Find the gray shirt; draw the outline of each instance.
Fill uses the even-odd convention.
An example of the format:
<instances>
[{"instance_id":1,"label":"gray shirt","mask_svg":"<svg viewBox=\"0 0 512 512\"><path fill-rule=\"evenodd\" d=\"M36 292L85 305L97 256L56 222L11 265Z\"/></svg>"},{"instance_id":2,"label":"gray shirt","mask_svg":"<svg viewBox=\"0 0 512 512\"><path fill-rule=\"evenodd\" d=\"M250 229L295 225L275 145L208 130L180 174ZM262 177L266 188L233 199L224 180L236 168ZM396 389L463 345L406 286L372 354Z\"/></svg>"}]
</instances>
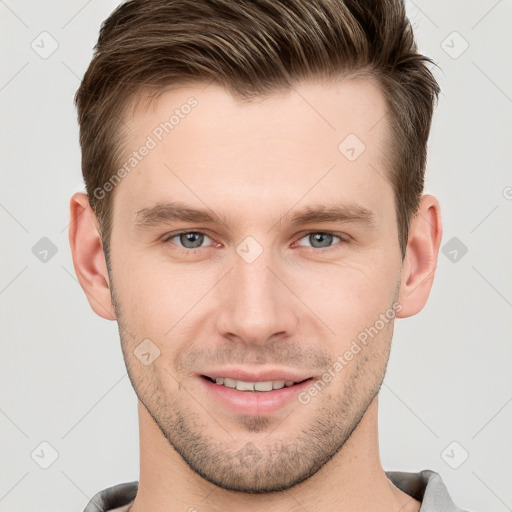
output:
<instances>
[{"instance_id":1,"label":"gray shirt","mask_svg":"<svg viewBox=\"0 0 512 512\"><path fill-rule=\"evenodd\" d=\"M386 472L386 476L397 488L421 502L420 512L468 512L459 508L453 503L439 474L429 470L424 470L418 473L392 471ZM99 492L90 501L83 512L124 512L135 498L138 487L138 481L119 484Z\"/></svg>"}]
</instances>

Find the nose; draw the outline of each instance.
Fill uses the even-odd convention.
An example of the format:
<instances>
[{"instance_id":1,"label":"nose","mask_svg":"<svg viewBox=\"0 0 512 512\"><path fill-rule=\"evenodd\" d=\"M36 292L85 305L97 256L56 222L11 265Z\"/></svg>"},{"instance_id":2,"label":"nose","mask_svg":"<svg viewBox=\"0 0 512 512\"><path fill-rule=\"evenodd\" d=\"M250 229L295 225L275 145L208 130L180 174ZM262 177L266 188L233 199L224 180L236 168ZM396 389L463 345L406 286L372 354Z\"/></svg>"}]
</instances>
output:
<instances>
[{"instance_id":1,"label":"nose","mask_svg":"<svg viewBox=\"0 0 512 512\"><path fill-rule=\"evenodd\" d=\"M236 255L234 259L234 266L223 281L224 286L221 285L221 300L217 318L217 329L223 337L249 345L264 345L278 337L286 337L294 334L299 323L300 313L300 301L293 291L293 279L290 273L270 254L271 250L265 250L256 260L251 263Z\"/></svg>"}]
</instances>

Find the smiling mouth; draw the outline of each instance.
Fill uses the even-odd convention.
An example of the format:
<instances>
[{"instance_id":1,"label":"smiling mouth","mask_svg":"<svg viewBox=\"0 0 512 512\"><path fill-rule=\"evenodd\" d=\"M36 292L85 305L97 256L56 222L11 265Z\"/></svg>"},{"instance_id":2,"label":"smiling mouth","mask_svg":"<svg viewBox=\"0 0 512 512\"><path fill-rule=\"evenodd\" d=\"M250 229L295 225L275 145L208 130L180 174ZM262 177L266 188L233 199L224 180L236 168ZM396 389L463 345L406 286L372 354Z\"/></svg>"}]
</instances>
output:
<instances>
[{"instance_id":1,"label":"smiling mouth","mask_svg":"<svg viewBox=\"0 0 512 512\"><path fill-rule=\"evenodd\" d=\"M220 386L238 390L238 391L259 392L268 392L296 385L311 379L311 378L297 382L291 381L279 381L249 382L227 378L218 378L214 379L203 374L201 377Z\"/></svg>"}]
</instances>

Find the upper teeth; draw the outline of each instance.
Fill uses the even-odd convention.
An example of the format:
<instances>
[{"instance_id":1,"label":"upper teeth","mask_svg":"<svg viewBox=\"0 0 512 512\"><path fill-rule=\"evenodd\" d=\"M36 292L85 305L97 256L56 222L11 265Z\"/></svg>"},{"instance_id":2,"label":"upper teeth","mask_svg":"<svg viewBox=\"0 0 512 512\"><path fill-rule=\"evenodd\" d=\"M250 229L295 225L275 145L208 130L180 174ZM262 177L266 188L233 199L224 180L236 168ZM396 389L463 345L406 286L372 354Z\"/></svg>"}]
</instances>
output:
<instances>
[{"instance_id":1,"label":"upper teeth","mask_svg":"<svg viewBox=\"0 0 512 512\"><path fill-rule=\"evenodd\" d=\"M256 382L246 382L229 378L216 378L216 383L224 386L242 391L271 391L276 389L280 389L284 387L289 387L293 385L295 381L278 381Z\"/></svg>"}]
</instances>

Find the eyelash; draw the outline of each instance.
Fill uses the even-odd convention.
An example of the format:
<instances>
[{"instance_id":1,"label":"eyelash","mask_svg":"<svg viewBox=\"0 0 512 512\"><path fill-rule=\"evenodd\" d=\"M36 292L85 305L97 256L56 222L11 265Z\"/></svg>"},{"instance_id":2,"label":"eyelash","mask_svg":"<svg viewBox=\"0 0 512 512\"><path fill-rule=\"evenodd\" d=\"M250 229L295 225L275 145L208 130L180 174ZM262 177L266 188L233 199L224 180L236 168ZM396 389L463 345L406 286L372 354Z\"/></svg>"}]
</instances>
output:
<instances>
[{"instance_id":1,"label":"eyelash","mask_svg":"<svg viewBox=\"0 0 512 512\"><path fill-rule=\"evenodd\" d=\"M301 246L302 247L308 248L318 253L325 252L335 249L338 244L343 244L348 243L348 235L327 231L309 231L302 234L296 241L299 241L311 234L321 234L332 235L340 239L339 243L327 248L320 248L318 249L313 247ZM186 230L173 233L166 236L163 240L164 243L172 243L171 240L183 234L188 234L192 233L205 235L211 239L211 237L207 233L200 231ZM187 254L197 253L201 249L205 249L208 247L200 247L193 249L188 249L175 244L172 245L176 245L179 250Z\"/></svg>"}]
</instances>

